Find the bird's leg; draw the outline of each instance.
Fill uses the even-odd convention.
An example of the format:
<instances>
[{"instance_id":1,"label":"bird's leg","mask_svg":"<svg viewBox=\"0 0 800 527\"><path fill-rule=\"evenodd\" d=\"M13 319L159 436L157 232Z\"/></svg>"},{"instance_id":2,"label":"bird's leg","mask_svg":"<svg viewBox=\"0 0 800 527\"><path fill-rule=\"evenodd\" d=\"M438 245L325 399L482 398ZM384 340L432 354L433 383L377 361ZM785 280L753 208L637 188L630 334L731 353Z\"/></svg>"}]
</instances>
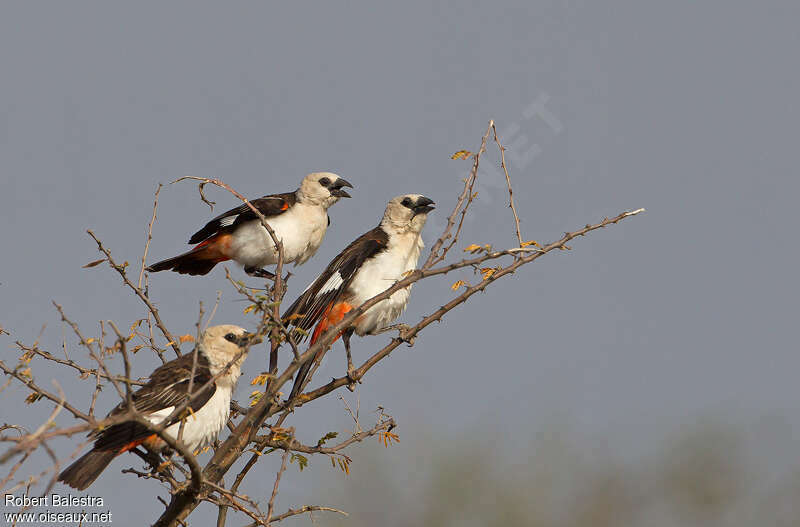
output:
<instances>
[{"instance_id":1,"label":"bird's leg","mask_svg":"<svg viewBox=\"0 0 800 527\"><path fill-rule=\"evenodd\" d=\"M406 342L409 346L413 346L416 338L415 336L408 338L404 335L413 328L405 323L400 323L388 326L370 333L373 335L377 335L394 330L398 330L398 338L404 342Z\"/></svg>"},{"instance_id":2,"label":"bird's leg","mask_svg":"<svg viewBox=\"0 0 800 527\"><path fill-rule=\"evenodd\" d=\"M138 454L151 465L152 471L153 474L163 473L171 477L172 474L169 468L172 464L172 458L174 451L168 447L163 449L159 452L165 457L163 459L158 452L149 448L141 449L137 449Z\"/></svg>"},{"instance_id":3,"label":"bird's leg","mask_svg":"<svg viewBox=\"0 0 800 527\"><path fill-rule=\"evenodd\" d=\"M244 268L245 273L251 276L255 277L271 279L275 279L275 274L262 268L258 268L254 266L249 267Z\"/></svg>"},{"instance_id":4,"label":"bird's leg","mask_svg":"<svg viewBox=\"0 0 800 527\"><path fill-rule=\"evenodd\" d=\"M356 382L355 373L355 369L353 365L350 346L350 340L354 332L354 328L349 328L343 333L342 338L345 348L347 360L347 375L351 382L347 386L350 391L354 391Z\"/></svg>"}]
</instances>

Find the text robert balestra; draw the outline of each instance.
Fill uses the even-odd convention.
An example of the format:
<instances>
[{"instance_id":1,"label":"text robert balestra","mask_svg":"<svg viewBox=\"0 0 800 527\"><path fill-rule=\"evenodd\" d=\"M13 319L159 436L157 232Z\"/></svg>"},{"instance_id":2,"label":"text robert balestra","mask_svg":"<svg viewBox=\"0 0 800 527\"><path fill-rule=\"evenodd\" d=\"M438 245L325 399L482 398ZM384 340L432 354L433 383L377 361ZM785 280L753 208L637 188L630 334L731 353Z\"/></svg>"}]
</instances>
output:
<instances>
[{"instance_id":1,"label":"text robert balestra","mask_svg":"<svg viewBox=\"0 0 800 527\"><path fill-rule=\"evenodd\" d=\"M39 507L43 506L52 507L104 507L104 497L96 496L77 496L69 494L54 494L39 496L30 496L24 495L20 496L9 494L4 494L4 505L15 507Z\"/></svg>"}]
</instances>

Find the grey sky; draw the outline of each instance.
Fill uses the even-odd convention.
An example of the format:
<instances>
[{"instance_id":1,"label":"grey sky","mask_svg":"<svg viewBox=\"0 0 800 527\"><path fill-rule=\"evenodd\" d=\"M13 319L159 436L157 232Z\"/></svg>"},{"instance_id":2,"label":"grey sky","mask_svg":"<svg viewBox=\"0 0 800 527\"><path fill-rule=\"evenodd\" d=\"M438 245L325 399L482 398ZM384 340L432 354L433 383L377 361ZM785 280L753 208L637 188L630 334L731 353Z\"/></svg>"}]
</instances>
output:
<instances>
[{"instance_id":1,"label":"grey sky","mask_svg":"<svg viewBox=\"0 0 800 527\"><path fill-rule=\"evenodd\" d=\"M425 333L414 348L397 350L358 390L364 411L381 404L400 421L400 436L412 443L417 431L443 436L491 425L511 428L502 446L512 455L529 447L515 433L534 434L558 420L623 457L641 454L679 425L713 414L748 424L772 416L797 433L797 266L796 201L800 193L796 159L800 85L796 2L676 2L489 2L302 7L291 3L4 3L0 20L0 220L3 244L0 324L14 333L0 344L9 351L13 338L31 342L44 322L43 348L56 349L63 333L49 300L57 300L88 332L100 318L128 325L144 311L107 268L80 269L98 256L84 229L93 228L119 259L138 265L155 187L183 175L219 177L250 197L294 189L306 172L334 170L355 185L354 198L331 209L332 226L318 255L295 272L287 298L292 299L346 243L377 222L388 198L404 192L424 193L441 205L426 233L428 242L451 206L469 163L448 159L457 149L475 149L490 117L511 145L510 165L525 237L543 241L623 210L646 206L647 214L575 242L571 252L550 255L474 300ZM224 290L216 321L251 325L219 269L200 279L164 273L153 276L151 293L175 332L191 332L199 300L212 305L217 290ZM181 251L193 229L211 216L192 183L163 188L150 261ZM464 243L514 243L510 212L492 151ZM340 401L332 400L308 409L295 423L313 440L326 431L348 426ZM416 321L451 295L449 277L416 287L405 320ZM102 480L109 495L129 484L145 495L153 489L118 474L118 462ZM0 395L5 421L21 420L23 390ZM341 373L344 363L339 345L316 380ZM414 466L414 451L401 446L389 453L400 467ZM360 359L387 338L356 340L353 354ZM288 483L293 503L305 501L307 485L297 476ZM251 373L265 370L264 356L257 349L245 364ZM25 419L32 425L50 410L39 403ZM549 118L525 110L545 99ZM142 355L134 365L144 375L155 363ZM236 205L231 196L214 192L219 208ZM124 514L132 505L116 500L111 509Z\"/></svg>"}]
</instances>

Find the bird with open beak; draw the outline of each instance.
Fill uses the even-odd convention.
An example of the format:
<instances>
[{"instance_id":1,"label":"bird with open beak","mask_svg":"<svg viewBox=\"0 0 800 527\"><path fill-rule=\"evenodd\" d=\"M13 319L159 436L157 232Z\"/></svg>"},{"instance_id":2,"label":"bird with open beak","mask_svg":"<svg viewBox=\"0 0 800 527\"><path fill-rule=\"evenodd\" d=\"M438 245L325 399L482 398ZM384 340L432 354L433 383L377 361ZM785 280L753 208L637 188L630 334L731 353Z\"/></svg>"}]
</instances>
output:
<instances>
[{"instance_id":1,"label":"bird with open beak","mask_svg":"<svg viewBox=\"0 0 800 527\"><path fill-rule=\"evenodd\" d=\"M390 287L409 271L415 269L424 244L421 235L428 213L434 209L434 201L416 193L396 197L389 201L380 224L354 241L332 260L323 272L289 308L283 316L284 320L307 332L316 324L310 340L312 346L331 327L339 323L349 311ZM352 374L353 368L350 350L350 338L354 333L360 336L384 332L406 307L411 289L409 285L369 308L342 332L348 363L348 374ZM290 399L298 393L316 357L299 367Z\"/></svg>"},{"instance_id":2,"label":"bird with open beak","mask_svg":"<svg viewBox=\"0 0 800 527\"><path fill-rule=\"evenodd\" d=\"M278 263L278 250L270 234L263 226L260 219L245 203L212 219L189 239L189 244L199 244L186 253L150 265L147 270L151 272L171 270L181 274L205 275L218 263L232 259L241 265L248 275L273 279L274 274L263 267ZM321 244L330 223L328 209L340 199L352 197L344 188L353 187L349 182L335 174L327 172L311 173L304 178L299 188L293 192L265 196L249 202L266 218L269 225L283 245L285 263L302 264L315 254Z\"/></svg>"}]
</instances>

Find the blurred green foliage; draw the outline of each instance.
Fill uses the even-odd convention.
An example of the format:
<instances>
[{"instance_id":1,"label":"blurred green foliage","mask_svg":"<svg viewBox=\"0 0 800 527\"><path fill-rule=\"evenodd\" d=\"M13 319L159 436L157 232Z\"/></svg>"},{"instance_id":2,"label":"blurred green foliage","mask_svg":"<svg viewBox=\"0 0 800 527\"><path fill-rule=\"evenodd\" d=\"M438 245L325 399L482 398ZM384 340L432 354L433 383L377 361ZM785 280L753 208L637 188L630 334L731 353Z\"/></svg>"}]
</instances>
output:
<instances>
[{"instance_id":1,"label":"blurred green foliage","mask_svg":"<svg viewBox=\"0 0 800 527\"><path fill-rule=\"evenodd\" d=\"M579 447L564 433L533 441L528 456L509 458L502 441L485 437L465 439L423 441L412 447L419 463L401 467L391 461L393 449L361 448L355 453L352 473L348 478L322 473L315 481L315 488L309 495L349 512L351 516L315 515L315 525L358 527L379 525L383 527L419 526L434 527L509 526L553 527L761 527L800 527L800 459L787 459L788 469L778 478L752 463L736 431L726 427L701 425L687 430L656 453L623 462L610 457L602 447ZM309 518L293 520L296 525L312 525Z\"/></svg>"}]
</instances>

